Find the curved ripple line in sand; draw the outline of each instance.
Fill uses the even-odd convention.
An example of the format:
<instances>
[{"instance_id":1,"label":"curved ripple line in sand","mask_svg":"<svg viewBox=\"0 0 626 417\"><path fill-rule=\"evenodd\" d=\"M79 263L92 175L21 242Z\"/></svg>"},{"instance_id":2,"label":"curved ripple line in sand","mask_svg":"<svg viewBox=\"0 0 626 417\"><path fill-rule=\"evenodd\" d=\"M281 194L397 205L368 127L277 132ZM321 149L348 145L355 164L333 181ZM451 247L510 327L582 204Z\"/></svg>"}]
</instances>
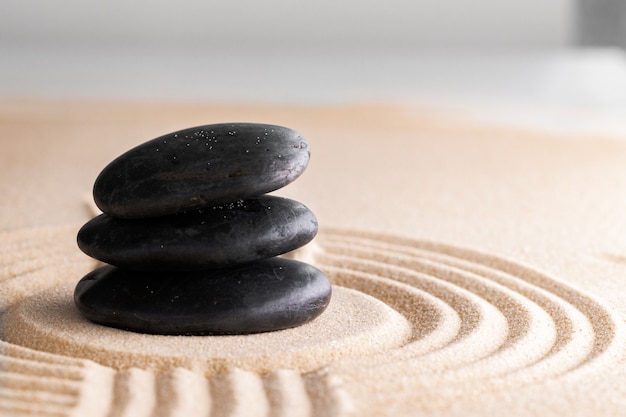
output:
<instances>
[{"instance_id":1,"label":"curved ripple line in sand","mask_svg":"<svg viewBox=\"0 0 626 417\"><path fill-rule=\"evenodd\" d=\"M137 368L118 370L83 359L21 346L0 340L0 415L76 416L83 415L110 417L119 416L249 416L254 411L260 415L277 416L297 415L303 416L347 415L352 409L349 398L344 392L339 376L279 368L265 375L230 367L225 371L211 377L185 368L174 367L164 372ZM37 294L71 285L92 268L95 263L75 249L74 237L76 228L71 226L45 230L29 230L12 233L0 233L0 253L4 253L0 267L0 316L4 322L6 309ZM388 333L387 342L403 335L390 333L375 322L372 335ZM346 301L353 301L357 293L351 290L344 290ZM367 337L367 333L355 334L356 339ZM328 350L337 344L331 343Z\"/></svg>"},{"instance_id":2,"label":"curved ripple line in sand","mask_svg":"<svg viewBox=\"0 0 626 417\"><path fill-rule=\"evenodd\" d=\"M63 226L54 228L21 230L14 232L0 232L0 315L13 304L41 291L69 282L74 282L92 269L96 263L76 250L75 237L77 226Z\"/></svg>"},{"instance_id":3,"label":"curved ripple line in sand","mask_svg":"<svg viewBox=\"0 0 626 417\"><path fill-rule=\"evenodd\" d=\"M318 370L282 369L277 361L262 373L230 365L216 374L207 374L191 364L186 368L174 365L170 369L132 368L115 369L86 360L19 346L0 339L0 413L52 416L92 415L95 408L104 416L212 416L265 415L273 416L350 415L355 411L342 381L375 384L386 389L419 389L424 398L436 398L439 389L464 384L502 388L533 381L564 377L612 363L622 352L624 337L622 320L593 297L528 266L470 249L391 236L336 230L322 230L314 243L291 255L319 266L333 282L390 308L406 320L410 328L410 336L381 350L359 355L329 356L324 366ZM7 309L45 291L53 291L74 282L95 265L74 248L75 226L49 229L0 233L0 317L6 318Z\"/></svg>"},{"instance_id":4,"label":"curved ripple line in sand","mask_svg":"<svg viewBox=\"0 0 626 417\"><path fill-rule=\"evenodd\" d=\"M443 270L435 265L425 265L421 263L413 266L422 270L432 270L447 275L447 279L439 280L430 275L416 272L412 269L397 266L395 273L400 272L404 275L396 279L410 282L416 286L431 286L431 292L434 283L441 285L445 282L450 287L449 293L459 296L465 293L465 301L473 306L482 306L480 314L464 314L465 318L475 322L474 316L478 316L480 326L473 324L467 326L464 332L448 346L435 350L424 357L414 357L413 346L405 346L398 354L400 358L409 356L412 360L410 366L421 371L455 367L486 358L494 359L500 357L505 352L511 352L504 347L513 344L511 340L517 340L514 349L518 350L526 345L525 354L522 358L528 362L548 352L556 339L554 325L547 313L532 303L527 302L517 294L504 288L497 289L495 284L483 281L480 277L453 268ZM367 259L351 260L334 258L345 264L354 264L354 268L375 271L383 275L390 272L385 264ZM517 363L515 356L501 359L509 365ZM460 288L447 281L461 281L468 288ZM477 297L475 293L491 294L483 298ZM460 310L467 310L468 306L456 306ZM492 373L499 368L487 367ZM446 293L440 297L450 297Z\"/></svg>"},{"instance_id":5,"label":"curved ripple line in sand","mask_svg":"<svg viewBox=\"0 0 626 417\"><path fill-rule=\"evenodd\" d=\"M41 349L53 353L85 358L116 369L132 367L149 368L164 371L174 367L183 367L211 375L232 367L236 367L259 373L265 373L286 367L304 372L315 370L328 363L344 357L365 356L403 345L410 339L412 331L409 321L401 314L382 302L355 290L335 286L333 296L325 314L315 321L303 326L279 332L264 333L253 336L237 335L218 337L145 335L97 325L86 320L77 312L72 299L73 285L66 284L47 290L14 304L3 315L5 323L3 336L6 341L35 349ZM362 314L364 308L369 314Z\"/></svg>"},{"instance_id":6,"label":"curved ripple line in sand","mask_svg":"<svg viewBox=\"0 0 626 417\"><path fill-rule=\"evenodd\" d=\"M413 374L426 385L451 383L497 376L500 382L509 384L555 377L583 369L587 366L613 362L622 352L623 326L618 316L589 295L529 267L502 258L472 250L445 245L386 236L343 231L326 231L317 242L319 246L314 257L322 268L342 268L344 276L352 271L354 281L360 280L358 275L365 270L384 279L392 278L416 286L421 285L417 276L423 274L471 292L493 305L506 319L506 330L508 335L499 348L478 357L465 354L466 364L455 364L453 356L438 365L438 376L423 374L422 358L411 351L410 345L400 348L391 362L383 358L372 366L384 369L382 377L400 374ZM351 373L355 378L372 373L372 367L364 363L359 367L355 360L333 365L337 372ZM458 340L434 352L439 356L456 345L468 347L473 344ZM342 285L351 287L344 277Z\"/></svg>"}]
</instances>

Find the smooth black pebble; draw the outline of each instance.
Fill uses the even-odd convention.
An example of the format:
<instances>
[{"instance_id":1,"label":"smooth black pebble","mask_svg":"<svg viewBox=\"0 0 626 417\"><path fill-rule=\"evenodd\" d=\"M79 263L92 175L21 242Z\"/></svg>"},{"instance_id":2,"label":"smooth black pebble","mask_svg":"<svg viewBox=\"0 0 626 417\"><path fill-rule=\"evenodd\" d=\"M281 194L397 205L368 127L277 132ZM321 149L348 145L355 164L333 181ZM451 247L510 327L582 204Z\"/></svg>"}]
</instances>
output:
<instances>
[{"instance_id":1,"label":"smooth black pebble","mask_svg":"<svg viewBox=\"0 0 626 417\"><path fill-rule=\"evenodd\" d=\"M307 142L297 131L279 126L249 123L229 123L194 127L165 135L138 146L121 155L104 168L95 181L93 192L95 203L104 213L120 218L137 218L154 217L231 202L248 197L260 195L279 189L296 179L306 168L310 155Z\"/></svg>"},{"instance_id":2,"label":"smooth black pebble","mask_svg":"<svg viewBox=\"0 0 626 417\"><path fill-rule=\"evenodd\" d=\"M272 196L262 196L214 207L180 214L147 219L116 219L104 214L92 219L80 229L77 239L79 248L88 255L106 263L129 269L144 270L168 269L173 270L193 270L223 267L276 256L297 249L312 240L317 233L318 225L315 215L305 206L294 200Z\"/></svg>"},{"instance_id":3,"label":"smooth black pebble","mask_svg":"<svg viewBox=\"0 0 626 417\"><path fill-rule=\"evenodd\" d=\"M311 265L283 258L272 258L245 265L216 270L189 272L157 272L131 271L109 266L99 268L85 276L77 285L74 295L75 303L84 317L99 324L143 333L173 335L244 334L266 332L290 328L307 323L321 314L328 305L331 295L331 285L323 273Z\"/></svg>"}]
</instances>

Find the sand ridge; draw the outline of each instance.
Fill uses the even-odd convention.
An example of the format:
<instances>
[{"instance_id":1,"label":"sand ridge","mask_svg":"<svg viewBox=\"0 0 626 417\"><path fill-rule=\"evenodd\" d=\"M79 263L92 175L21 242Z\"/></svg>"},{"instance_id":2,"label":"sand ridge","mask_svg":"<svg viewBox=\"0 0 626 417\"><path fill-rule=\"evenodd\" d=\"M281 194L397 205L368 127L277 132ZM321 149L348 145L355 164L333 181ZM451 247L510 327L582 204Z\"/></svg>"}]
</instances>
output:
<instances>
[{"instance_id":1,"label":"sand ridge","mask_svg":"<svg viewBox=\"0 0 626 417\"><path fill-rule=\"evenodd\" d=\"M17 304L4 314L4 339L9 342L49 352L85 358L116 369L135 367L164 371L174 367L184 367L208 376L235 367L262 374L284 367L302 372L315 370L328 363L347 357L369 355L403 345L411 336L411 325L402 315L374 298L343 287L335 287L333 299L324 316L310 324L278 332L261 333L257 337L243 336L203 337L146 335L92 324L79 314L73 302L73 283L43 292Z\"/></svg>"},{"instance_id":2,"label":"sand ridge","mask_svg":"<svg viewBox=\"0 0 626 417\"><path fill-rule=\"evenodd\" d=\"M492 255L444 244L355 231L324 229L310 246L289 256L313 262L327 273L337 291L337 303L315 321L292 331L311 339L299 348L308 354L288 360L294 349L262 349L275 334L241 337L239 350L231 345L231 360L213 369L198 365L220 349L180 360L185 349L203 352L191 342L202 338L166 337L160 347L154 336L125 332L71 319L71 285L79 271L93 267L93 262L56 245L46 257L49 266L42 266L37 256L28 259L29 242L40 235L56 242L69 242L75 226L5 233L2 249L15 251L15 267L6 257L2 271L3 332L0 353L2 387L0 409L47 414L70 415L97 407L105 416L209 415L254 415L246 404L253 404L256 415L352 415L357 409L347 387L365 379L383 391L412 388L431 400L441 391L479 385L484 390L503 390L595 369L620 357L624 344L624 323L609 309L593 297L533 268ZM127 352L140 350L143 342L156 345L156 350L140 360ZM338 330L350 329L345 319L353 320L353 336L342 339ZM15 292L16 284L31 279L35 285ZM88 337L72 340L64 326ZM316 350L316 344L332 346L331 351ZM61 306L65 316L54 309L54 302ZM288 345L290 337L275 339ZM47 250L39 240L39 254ZM247 362L255 348L260 353Z\"/></svg>"},{"instance_id":3,"label":"sand ridge","mask_svg":"<svg viewBox=\"0 0 626 417\"><path fill-rule=\"evenodd\" d=\"M521 382L558 376L564 373L582 370L585 366L603 361L614 361L621 357L624 338L624 326L618 315L593 297L537 270L499 257L475 251L437 243L405 240L382 235L369 236L365 234L339 232L329 235L328 254L318 260L327 269L337 268L345 274L361 273L367 271L377 279L394 279L428 291L441 292L440 299L447 301L468 324L446 345L435 349L421 358L412 358L410 363L403 360L398 368L398 373L407 373L407 366L415 367L415 374L421 374L424 369L451 369L454 379L506 375L507 379ZM457 302L454 297L464 297L474 309L486 302L492 309L479 312ZM386 373L391 374L388 362L389 354L382 358ZM442 283L453 284L442 291ZM425 380L432 384L432 378L430 374ZM363 371L364 366L352 368Z\"/></svg>"}]
</instances>

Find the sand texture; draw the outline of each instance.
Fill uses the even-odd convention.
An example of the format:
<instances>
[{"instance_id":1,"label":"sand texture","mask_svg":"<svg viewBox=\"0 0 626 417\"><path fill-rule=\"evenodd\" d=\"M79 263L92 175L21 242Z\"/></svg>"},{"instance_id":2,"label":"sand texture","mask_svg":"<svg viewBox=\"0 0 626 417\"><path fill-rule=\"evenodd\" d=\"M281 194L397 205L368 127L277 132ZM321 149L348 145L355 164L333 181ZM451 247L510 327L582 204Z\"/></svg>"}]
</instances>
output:
<instances>
[{"instance_id":1,"label":"sand texture","mask_svg":"<svg viewBox=\"0 0 626 417\"><path fill-rule=\"evenodd\" d=\"M1 166L0 235L0 416L367 416L626 415L625 359L626 275L626 138L539 131L476 122L456 112L395 105L358 105L302 107L190 104L0 101ZM252 336L194 337L143 335L95 325L83 319L72 304L73 284L97 264L79 251L74 238L80 225L94 214L88 195L96 174L112 158L140 142L180 128L223 121L253 121L281 124L300 130L312 146L311 164L300 180L275 193L302 201L317 215L322 229L313 242L288 256L315 264L327 274L334 287L330 307L319 319L298 328Z\"/></svg>"}]
</instances>

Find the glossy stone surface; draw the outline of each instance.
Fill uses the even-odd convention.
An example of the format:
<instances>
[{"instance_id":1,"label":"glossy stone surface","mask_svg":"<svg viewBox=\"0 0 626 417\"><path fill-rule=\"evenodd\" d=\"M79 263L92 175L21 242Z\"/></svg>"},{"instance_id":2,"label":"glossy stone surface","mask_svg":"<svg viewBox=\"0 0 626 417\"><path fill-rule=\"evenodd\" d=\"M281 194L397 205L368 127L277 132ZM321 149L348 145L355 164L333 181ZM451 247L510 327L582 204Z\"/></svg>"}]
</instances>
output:
<instances>
[{"instance_id":1,"label":"glossy stone surface","mask_svg":"<svg viewBox=\"0 0 626 417\"><path fill-rule=\"evenodd\" d=\"M247 123L230 123L195 127L168 134L142 144L123 154L106 166L95 181L93 192L96 204L104 213L121 218L137 218L154 217L231 202L252 196L261 195L280 188L295 180L305 169L309 160L309 149L306 140L295 131L284 127L271 125Z\"/></svg>"},{"instance_id":2,"label":"glossy stone surface","mask_svg":"<svg viewBox=\"0 0 626 417\"><path fill-rule=\"evenodd\" d=\"M307 323L322 313L330 301L331 285L323 273L312 266L301 262L280 258L271 258L240 266L216 270L189 272L150 272L125 270L110 266L104 266L88 274L77 284L74 295L75 303L84 317L98 324L144 333L178 335L243 334L265 332L290 328Z\"/></svg>"},{"instance_id":3,"label":"glossy stone surface","mask_svg":"<svg viewBox=\"0 0 626 417\"><path fill-rule=\"evenodd\" d=\"M87 255L113 265L130 269L149 270L167 269L172 270L192 270L222 267L276 256L299 248L313 239L317 232L318 226L315 216L305 205L293 200L271 196L262 196L219 206L180 214L147 219L118 219L105 215L101 215L91 220L82 227L78 234L78 245Z\"/></svg>"}]
</instances>

